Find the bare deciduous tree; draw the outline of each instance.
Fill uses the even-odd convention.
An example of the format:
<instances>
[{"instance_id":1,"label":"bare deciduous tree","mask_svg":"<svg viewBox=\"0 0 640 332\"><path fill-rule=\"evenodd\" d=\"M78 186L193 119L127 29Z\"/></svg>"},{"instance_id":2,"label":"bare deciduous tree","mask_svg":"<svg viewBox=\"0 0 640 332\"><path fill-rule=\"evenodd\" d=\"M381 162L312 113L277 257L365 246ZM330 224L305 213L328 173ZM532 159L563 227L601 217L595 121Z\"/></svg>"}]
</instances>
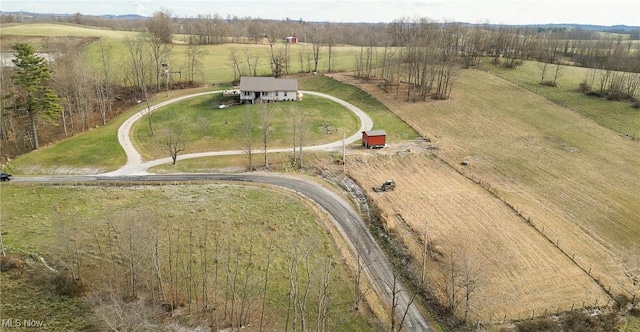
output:
<instances>
[{"instance_id":1,"label":"bare deciduous tree","mask_svg":"<svg viewBox=\"0 0 640 332\"><path fill-rule=\"evenodd\" d=\"M253 122L254 116L253 107L246 107L242 112L240 123L236 127L236 138L242 146L243 150L248 157L249 161L249 171L253 171L253 160L254 138L254 120Z\"/></svg>"},{"instance_id":2,"label":"bare deciduous tree","mask_svg":"<svg viewBox=\"0 0 640 332\"><path fill-rule=\"evenodd\" d=\"M273 249L270 245L268 252L265 271L264 280L263 278L264 284L262 292L262 303L260 315L260 332L264 332L266 323L265 318L265 310L267 299L267 295L269 276L269 270L271 262L271 258Z\"/></svg>"},{"instance_id":3,"label":"bare deciduous tree","mask_svg":"<svg viewBox=\"0 0 640 332\"><path fill-rule=\"evenodd\" d=\"M294 106L291 106L288 111L291 119L291 123L293 146L293 158L292 162L295 167L302 168L303 166L303 148L307 134L308 126L307 120L304 111Z\"/></svg>"},{"instance_id":4,"label":"bare deciduous tree","mask_svg":"<svg viewBox=\"0 0 640 332\"><path fill-rule=\"evenodd\" d=\"M159 139L159 143L165 147L169 153L172 159L172 165L176 165L177 158L179 153L185 150L186 146L186 143L184 135L184 124L173 124L166 128L162 129Z\"/></svg>"},{"instance_id":5,"label":"bare deciduous tree","mask_svg":"<svg viewBox=\"0 0 640 332\"><path fill-rule=\"evenodd\" d=\"M200 60L201 57L206 54L206 50L201 45L197 44L188 44L186 53L187 59L187 75L190 86L191 85L195 84L195 76L196 72L201 70L202 64Z\"/></svg>"},{"instance_id":6,"label":"bare deciduous tree","mask_svg":"<svg viewBox=\"0 0 640 332\"><path fill-rule=\"evenodd\" d=\"M130 69L127 73L132 73L133 77L127 78L132 81L133 86L137 88L137 101L140 102L140 99L144 100L148 110L145 113L151 136L154 136L151 106L149 99L148 85L149 75L149 71L147 59L149 55L149 51L144 40L140 35L135 38L125 38L125 44L130 57Z\"/></svg>"},{"instance_id":7,"label":"bare deciduous tree","mask_svg":"<svg viewBox=\"0 0 640 332\"><path fill-rule=\"evenodd\" d=\"M172 49L172 44L165 43L162 39L155 35L147 32L143 37L150 51L151 60L154 67L155 92L159 92L161 85L161 76L167 81L167 87L168 83L169 70L168 66L170 61L170 56Z\"/></svg>"},{"instance_id":8,"label":"bare deciduous tree","mask_svg":"<svg viewBox=\"0 0 640 332\"><path fill-rule=\"evenodd\" d=\"M171 21L171 12L167 10L163 10L154 13L152 17L146 21L146 26L148 33L152 34L154 38L163 43L169 44L172 42L173 30L173 25Z\"/></svg>"},{"instance_id":9,"label":"bare deciduous tree","mask_svg":"<svg viewBox=\"0 0 640 332\"><path fill-rule=\"evenodd\" d=\"M314 67L313 71L317 73L320 54L322 43L322 39L320 35L320 32L316 29L318 28L313 28L313 30L309 32L309 36L311 40L312 48L312 53L313 57Z\"/></svg>"},{"instance_id":10,"label":"bare deciduous tree","mask_svg":"<svg viewBox=\"0 0 640 332\"><path fill-rule=\"evenodd\" d=\"M264 164L265 168L269 168L268 157L268 144L272 129L271 121L273 113L272 108L266 104L262 104L259 106L261 126L262 139L264 155Z\"/></svg>"},{"instance_id":11,"label":"bare deciduous tree","mask_svg":"<svg viewBox=\"0 0 640 332\"><path fill-rule=\"evenodd\" d=\"M238 82L239 78L243 76L243 72L242 72L240 59L237 51L235 48L231 48L229 52L229 61L234 71L234 82Z\"/></svg>"},{"instance_id":12,"label":"bare deciduous tree","mask_svg":"<svg viewBox=\"0 0 640 332\"><path fill-rule=\"evenodd\" d=\"M443 269L445 284L445 292L447 296L447 308L453 316L458 313L460 305L464 304L463 317L464 321L467 321L470 309L472 305L472 300L482 283L481 270L481 264L471 259L463 246L461 246L458 251L449 253L445 263L445 268Z\"/></svg>"},{"instance_id":13,"label":"bare deciduous tree","mask_svg":"<svg viewBox=\"0 0 640 332\"><path fill-rule=\"evenodd\" d=\"M322 271L322 275L320 276L317 299L317 308L316 327L316 331L326 331L328 328L328 322L329 312L331 297L331 291L330 287L331 283L331 261L329 260L325 262Z\"/></svg>"},{"instance_id":14,"label":"bare deciduous tree","mask_svg":"<svg viewBox=\"0 0 640 332\"><path fill-rule=\"evenodd\" d=\"M390 331L393 332L401 331L404 325L404 323L409 312L410 308L413 304L417 294L413 292L409 299L404 308L400 307L404 304L401 303L400 296L401 292L407 292L401 288L397 273L393 273L393 276L389 286L391 290L392 299L391 312L390 310L391 327Z\"/></svg>"}]
</instances>

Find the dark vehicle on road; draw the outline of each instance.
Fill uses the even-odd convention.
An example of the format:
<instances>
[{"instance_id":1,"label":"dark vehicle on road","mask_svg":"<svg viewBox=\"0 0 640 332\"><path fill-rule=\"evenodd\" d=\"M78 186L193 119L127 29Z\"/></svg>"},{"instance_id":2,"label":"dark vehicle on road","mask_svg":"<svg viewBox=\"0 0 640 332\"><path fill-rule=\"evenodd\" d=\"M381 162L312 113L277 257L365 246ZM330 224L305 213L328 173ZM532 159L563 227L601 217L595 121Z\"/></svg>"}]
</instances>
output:
<instances>
[{"instance_id":1,"label":"dark vehicle on road","mask_svg":"<svg viewBox=\"0 0 640 332\"><path fill-rule=\"evenodd\" d=\"M0 173L0 181L9 181L14 177L10 174L4 173Z\"/></svg>"}]
</instances>

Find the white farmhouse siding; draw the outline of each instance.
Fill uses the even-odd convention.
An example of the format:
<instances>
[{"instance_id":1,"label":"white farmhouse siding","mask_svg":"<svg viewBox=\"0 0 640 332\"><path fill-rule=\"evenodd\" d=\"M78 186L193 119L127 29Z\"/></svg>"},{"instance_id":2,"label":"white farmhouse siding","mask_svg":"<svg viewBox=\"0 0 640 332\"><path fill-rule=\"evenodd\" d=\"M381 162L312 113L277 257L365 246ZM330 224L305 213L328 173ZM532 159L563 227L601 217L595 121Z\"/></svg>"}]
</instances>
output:
<instances>
[{"instance_id":1,"label":"white farmhouse siding","mask_svg":"<svg viewBox=\"0 0 640 332\"><path fill-rule=\"evenodd\" d=\"M248 102L252 103L291 100L296 100L298 90L297 87L297 80L293 79L278 79L271 77L241 77L240 84L240 98L241 102Z\"/></svg>"},{"instance_id":2,"label":"white farmhouse siding","mask_svg":"<svg viewBox=\"0 0 640 332\"><path fill-rule=\"evenodd\" d=\"M277 100L281 101L284 100L292 100L290 101L296 100L296 96L298 89L297 84L297 80L293 79L275 79L275 89L277 96Z\"/></svg>"}]
</instances>

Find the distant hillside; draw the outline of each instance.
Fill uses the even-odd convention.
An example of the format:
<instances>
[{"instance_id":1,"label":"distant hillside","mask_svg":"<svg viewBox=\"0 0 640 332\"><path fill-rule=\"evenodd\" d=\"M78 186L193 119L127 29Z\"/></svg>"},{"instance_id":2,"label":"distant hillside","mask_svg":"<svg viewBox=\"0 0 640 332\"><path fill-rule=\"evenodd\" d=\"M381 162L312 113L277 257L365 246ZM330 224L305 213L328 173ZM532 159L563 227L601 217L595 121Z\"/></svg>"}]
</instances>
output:
<instances>
[{"instance_id":1,"label":"distant hillside","mask_svg":"<svg viewBox=\"0 0 640 332\"><path fill-rule=\"evenodd\" d=\"M629 33L635 31L640 30L640 26L615 25L611 26L596 25L574 24L542 24L540 25L528 25L534 27L555 28L578 29L588 30L593 31L610 32L625 33Z\"/></svg>"},{"instance_id":2,"label":"distant hillside","mask_svg":"<svg viewBox=\"0 0 640 332\"><path fill-rule=\"evenodd\" d=\"M21 18L25 21L36 19L51 18L63 18L72 17L76 15L76 13L70 14L49 13L45 13L21 12L8 12L0 11L0 15L10 15ZM147 17L136 14L112 15L86 15L79 13L83 16L92 17L97 17L107 19L114 19L129 20L142 19Z\"/></svg>"},{"instance_id":3,"label":"distant hillside","mask_svg":"<svg viewBox=\"0 0 640 332\"><path fill-rule=\"evenodd\" d=\"M538 28L551 29L580 29L590 31L595 31L617 33L640 33L640 26L616 25L610 26L567 23L561 23L559 24L538 24L516 25L510 25L513 26L517 26ZM11 15L20 18L20 21L27 22L31 20L39 20L49 18L66 18L75 16L78 13L68 14L46 13L20 12L6 12L0 11L0 15ZM134 20L147 18L148 17L136 14L114 15L109 14L101 15L86 15L79 13L83 16L88 17L94 17L106 19L123 20ZM472 26L476 24L465 22L455 22L459 24ZM499 26L499 24L488 24L492 26Z\"/></svg>"}]
</instances>

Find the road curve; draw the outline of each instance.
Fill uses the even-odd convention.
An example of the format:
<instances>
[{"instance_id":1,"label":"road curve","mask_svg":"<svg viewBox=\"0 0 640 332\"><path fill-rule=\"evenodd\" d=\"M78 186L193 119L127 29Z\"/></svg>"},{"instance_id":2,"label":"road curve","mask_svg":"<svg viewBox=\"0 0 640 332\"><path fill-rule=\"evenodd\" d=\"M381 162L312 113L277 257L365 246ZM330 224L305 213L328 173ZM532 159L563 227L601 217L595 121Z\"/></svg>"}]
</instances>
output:
<instances>
[{"instance_id":1,"label":"road curve","mask_svg":"<svg viewBox=\"0 0 640 332\"><path fill-rule=\"evenodd\" d=\"M374 290L390 309L392 304L394 275L393 269L386 256L373 237L363 220L350 204L334 192L316 183L274 173L225 173L221 174L198 174L128 175L104 177L99 175L85 176L29 177L18 177L15 182L34 182L47 183L70 182L99 181L138 181L142 182L155 181L229 181L249 183L259 183L277 186L290 190L314 202L321 207L330 215L335 226L349 245L354 256L359 255L362 268ZM403 327L407 331L432 331L423 315L410 300L411 296L399 281L396 281L397 304L396 313L398 318L402 317L409 306Z\"/></svg>"},{"instance_id":2,"label":"road curve","mask_svg":"<svg viewBox=\"0 0 640 332\"><path fill-rule=\"evenodd\" d=\"M118 140L127 154L127 164L115 171L93 176L79 176L18 178L16 182L74 182L107 180L112 181L192 181L203 180L232 181L261 183L278 186L295 192L314 202L326 210L332 217L335 226L349 245L353 255L359 254L363 270L376 292L390 309L394 294L397 298L396 316L401 317L407 312L403 327L408 331L432 331L423 315L411 301L411 296L397 280L394 288L394 279L393 269L384 253L378 245L358 213L343 199L334 192L315 183L272 173L190 174L155 175L146 172L150 167L170 163L172 158L166 158L144 162L140 154L135 148L130 138L130 131L134 123L147 114L169 104L189 98L220 92L220 91L201 93L180 97L157 104L137 113L123 123L118 131ZM361 110L349 103L329 95L310 91L303 91L303 94L314 95L330 99L346 107L357 115L361 123L359 131L344 140L349 145L361 138L361 131L370 130L373 126L372 120ZM244 151L215 151L181 155L179 160L209 156L240 154ZM342 147L343 142L339 141L327 144L305 147L306 150L332 150ZM286 149L269 149L268 152L281 152L290 150ZM395 287L396 293L392 292Z\"/></svg>"}]
</instances>

